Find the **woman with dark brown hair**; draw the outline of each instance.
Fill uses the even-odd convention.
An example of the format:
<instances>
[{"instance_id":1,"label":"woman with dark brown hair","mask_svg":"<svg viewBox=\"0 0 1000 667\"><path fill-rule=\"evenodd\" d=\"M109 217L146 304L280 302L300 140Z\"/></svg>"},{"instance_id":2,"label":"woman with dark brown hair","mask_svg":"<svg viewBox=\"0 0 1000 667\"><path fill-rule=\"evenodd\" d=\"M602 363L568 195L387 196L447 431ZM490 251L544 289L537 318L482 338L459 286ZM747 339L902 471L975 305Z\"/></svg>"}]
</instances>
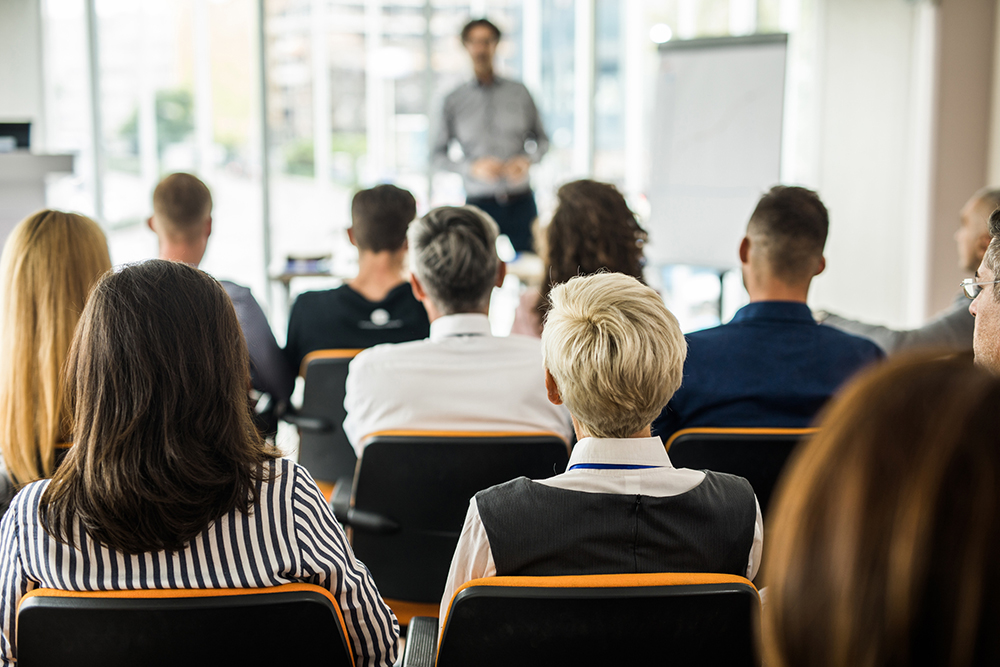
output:
<instances>
[{"instance_id":1,"label":"woman with dark brown hair","mask_svg":"<svg viewBox=\"0 0 1000 667\"><path fill-rule=\"evenodd\" d=\"M308 472L269 449L256 433L246 401L249 373L248 353L231 301L222 287L207 274L180 263L155 260L109 273L98 283L85 307L70 350L66 379L74 445L52 479L30 483L15 497L0 526L0 664L16 662L15 620L19 599L38 586L67 590L114 590L176 588L257 588L301 581L327 587L339 598L358 665L391 665L395 659L398 624L383 602L366 568L356 560L340 528Z\"/></svg>"},{"instance_id":2,"label":"woman with dark brown hair","mask_svg":"<svg viewBox=\"0 0 1000 667\"><path fill-rule=\"evenodd\" d=\"M765 663L773 667L853 667L924 664L957 667L1000 664L1000 381L964 361L909 357L883 364L848 387L824 414L819 435L806 444L787 471L771 520L772 532L767 538L764 580L767 587L763 642Z\"/></svg>"},{"instance_id":3,"label":"woman with dark brown hair","mask_svg":"<svg viewBox=\"0 0 1000 667\"><path fill-rule=\"evenodd\" d=\"M647 236L622 195L613 185L590 180L578 180L563 185L557 192L558 202L557 209L538 244L546 265L541 290L529 289L523 294L511 333L540 337L544 316L549 309L548 294L552 286L563 283L576 276L593 274L603 270L626 274L643 282L643 245Z\"/></svg>"}]
</instances>

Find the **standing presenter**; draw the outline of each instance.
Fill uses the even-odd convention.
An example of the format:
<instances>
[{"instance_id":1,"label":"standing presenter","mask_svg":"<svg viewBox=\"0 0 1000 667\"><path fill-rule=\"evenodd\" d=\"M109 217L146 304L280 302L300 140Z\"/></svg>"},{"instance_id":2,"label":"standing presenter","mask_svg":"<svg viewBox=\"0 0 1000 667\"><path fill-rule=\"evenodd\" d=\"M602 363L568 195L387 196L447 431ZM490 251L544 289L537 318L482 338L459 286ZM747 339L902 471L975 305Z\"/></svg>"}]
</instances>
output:
<instances>
[{"instance_id":1,"label":"standing presenter","mask_svg":"<svg viewBox=\"0 0 1000 667\"><path fill-rule=\"evenodd\" d=\"M526 87L522 83L496 76L493 61L502 32L486 18L468 22L461 32L461 39L472 60L475 78L452 91L445 99L439 129L434 146L433 159L435 167L455 171L462 175L468 204L477 206L494 218L517 252L533 250L532 224L537 216L537 209L529 181L529 167L546 153L549 143L537 109ZM449 146L453 140L458 142L464 155L460 162L455 162L449 156Z\"/></svg>"}]
</instances>

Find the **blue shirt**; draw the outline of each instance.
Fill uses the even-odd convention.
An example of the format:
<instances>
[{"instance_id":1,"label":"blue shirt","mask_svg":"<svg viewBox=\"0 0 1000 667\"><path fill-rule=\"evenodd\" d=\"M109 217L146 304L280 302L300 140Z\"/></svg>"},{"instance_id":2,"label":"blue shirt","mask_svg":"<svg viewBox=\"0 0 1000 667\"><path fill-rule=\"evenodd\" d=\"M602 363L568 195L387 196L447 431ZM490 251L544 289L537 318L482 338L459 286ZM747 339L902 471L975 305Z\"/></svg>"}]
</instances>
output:
<instances>
[{"instance_id":1,"label":"blue shirt","mask_svg":"<svg viewBox=\"0 0 1000 667\"><path fill-rule=\"evenodd\" d=\"M766 301L751 303L739 310L729 324L689 334L686 338L689 345L682 386L653 423L653 434L665 439L678 430L691 427L808 427L824 404L844 382L864 366L884 358L884 351L869 340L816 324L807 305L799 302Z\"/></svg>"}]
</instances>

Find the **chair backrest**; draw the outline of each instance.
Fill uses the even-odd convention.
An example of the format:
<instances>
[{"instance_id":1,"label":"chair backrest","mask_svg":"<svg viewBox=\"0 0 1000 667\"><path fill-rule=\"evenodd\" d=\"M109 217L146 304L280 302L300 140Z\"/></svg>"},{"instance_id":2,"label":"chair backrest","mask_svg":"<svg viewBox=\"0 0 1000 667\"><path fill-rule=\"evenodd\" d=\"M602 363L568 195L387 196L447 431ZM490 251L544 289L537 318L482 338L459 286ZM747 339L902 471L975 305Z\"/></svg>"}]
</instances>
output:
<instances>
[{"instance_id":1,"label":"chair backrest","mask_svg":"<svg viewBox=\"0 0 1000 667\"><path fill-rule=\"evenodd\" d=\"M301 428L298 462L305 467L315 479L333 482L343 477L353 475L357 461L355 452L344 432L342 426L346 413L344 407L345 387L349 363L362 350L356 349L314 351L304 358L301 372L305 380L302 405L298 412L299 417L319 418L328 423L330 428L321 430Z\"/></svg>"},{"instance_id":2,"label":"chair backrest","mask_svg":"<svg viewBox=\"0 0 1000 667\"><path fill-rule=\"evenodd\" d=\"M354 662L337 599L326 589L308 584L290 584L266 589L163 590L79 592L38 589L29 593L21 600L17 620L17 663L26 667L64 666L89 667L204 665L243 664L352 666Z\"/></svg>"},{"instance_id":3,"label":"chair backrest","mask_svg":"<svg viewBox=\"0 0 1000 667\"><path fill-rule=\"evenodd\" d=\"M756 590L748 580L733 575L672 573L537 577L496 577L471 581L455 592L439 643L438 667L460 666L587 664L598 665L705 665L750 666L758 664L753 643L759 626L760 601Z\"/></svg>"},{"instance_id":4,"label":"chair backrest","mask_svg":"<svg viewBox=\"0 0 1000 667\"><path fill-rule=\"evenodd\" d=\"M746 478L752 486L758 499L762 514L766 516L773 490L792 452L802 440L817 432L816 428L690 428L676 432L665 444L672 463L676 467L703 469L733 474Z\"/></svg>"},{"instance_id":5,"label":"chair backrest","mask_svg":"<svg viewBox=\"0 0 1000 667\"><path fill-rule=\"evenodd\" d=\"M372 532L354 528L353 545L356 555L367 565L385 598L424 603L440 603L451 561L471 498L479 491L521 476L537 479L550 477L564 471L568 458L568 446L561 437L548 433L530 434L395 432L374 435L368 442L354 481L353 504L355 509L384 516L399 526L394 531Z\"/></svg>"}]
</instances>

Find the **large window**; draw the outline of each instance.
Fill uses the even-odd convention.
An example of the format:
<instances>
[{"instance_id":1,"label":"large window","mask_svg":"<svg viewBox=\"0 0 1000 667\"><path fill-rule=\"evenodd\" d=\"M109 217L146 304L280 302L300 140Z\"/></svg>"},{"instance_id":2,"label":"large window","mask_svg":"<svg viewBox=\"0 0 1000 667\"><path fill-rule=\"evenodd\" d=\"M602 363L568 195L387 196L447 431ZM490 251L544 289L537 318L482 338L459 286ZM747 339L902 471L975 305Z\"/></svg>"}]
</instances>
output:
<instances>
[{"instance_id":1,"label":"large window","mask_svg":"<svg viewBox=\"0 0 1000 667\"><path fill-rule=\"evenodd\" d=\"M154 255L155 239L146 227L152 189L162 175L179 170L194 171L211 186L215 199L213 234L203 268L249 285L271 309L272 321L280 335L288 293L266 279L280 272L288 256L332 255L334 274L349 275L356 257L343 231L349 224L349 199L357 188L390 181L412 190L422 212L435 205L465 201L458 175L431 171L428 158L444 95L471 75L471 66L457 35L469 17L487 16L505 31L498 54L500 73L525 81L540 108L551 143L550 153L532 171L543 225L555 204L555 188L571 178L592 177L618 184L639 214L645 214L651 98L648 88L657 66L657 41L794 28L788 19L803 0L104 0L43 0L48 150L78 152L77 173L50 186L50 203L97 215L108 231L116 263ZM718 304L721 282L703 277L696 269L654 269L649 279L661 288L687 328L705 324L708 305ZM322 285L304 278L292 284L291 292Z\"/></svg>"}]
</instances>

